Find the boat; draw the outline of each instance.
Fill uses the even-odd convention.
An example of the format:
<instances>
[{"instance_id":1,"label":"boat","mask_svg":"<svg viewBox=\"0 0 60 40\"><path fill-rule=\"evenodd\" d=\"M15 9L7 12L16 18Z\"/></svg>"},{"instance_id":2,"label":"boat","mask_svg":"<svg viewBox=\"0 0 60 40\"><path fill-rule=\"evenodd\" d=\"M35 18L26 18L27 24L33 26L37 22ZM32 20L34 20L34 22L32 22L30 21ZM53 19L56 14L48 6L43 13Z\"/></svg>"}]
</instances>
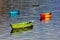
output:
<instances>
[{"instance_id":1,"label":"boat","mask_svg":"<svg viewBox=\"0 0 60 40\"><path fill-rule=\"evenodd\" d=\"M32 24L32 22L28 21L23 21L25 22L18 23L10 24L12 29L24 28L30 27L34 26Z\"/></svg>"},{"instance_id":2,"label":"boat","mask_svg":"<svg viewBox=\"0 0 60 40\"><path fill-rule=\"evenodd\" d=\"M12 18L17 16L20 15L20 10L15 9L17 10L12 10L9 12L9 16Z\"/></svg>"},{"instance_id":3,"label":"boat","mask_svg":"<svg viewBox=\"0 0 60 40\"><path fill-rule=\"evenodd\" d=\"M42 13L44 14L40 14L41 19L50 18L52 17L52 13Z\"/></svg>"},{"instance_id":4,"label":"boat","mask_svg":"<svg viewBox=\"0 0 60 40\"><path fill-rule=\"evenodd\" d=\"M42 13L44 14L40 14L40 18L41 16L40 20L42 23L49 22L50 21L52 17L52 13Z\"/></svg>"},{"instance_id":5,"label":"boat","mask_svg":"<svg viewBox=\"0 0 60 40\"><path fill-rule=\"evenodd\" d=\"M35 7L39 7L39 4L34 4L31 6Z\"/></svg>"}]
</instances>

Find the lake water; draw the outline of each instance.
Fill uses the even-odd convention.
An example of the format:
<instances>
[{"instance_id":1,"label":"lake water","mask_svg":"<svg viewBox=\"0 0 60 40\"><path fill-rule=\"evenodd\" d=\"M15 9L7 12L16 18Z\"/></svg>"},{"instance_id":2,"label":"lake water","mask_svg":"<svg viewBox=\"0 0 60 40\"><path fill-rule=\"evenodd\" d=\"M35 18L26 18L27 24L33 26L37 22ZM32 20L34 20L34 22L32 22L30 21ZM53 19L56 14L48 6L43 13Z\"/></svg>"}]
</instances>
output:
<instances>
[{"instance_id":1,"label":"lake water","mask_svg":"<svg viewBox=\"0 0 60 40\"><path fill-rule=\"evenodd\" d=\"M22 10L21 14L15 18L10 18L5 16L9 16L4 14L3 16L0 16L0 40L60 40L60 0L37 0L39 1L34 1L38 4L40 5L36 7L29 6L31 7L26 7L23 9ZM23 22L24 21L32 21L33 23L33 29L29 30L29 29L26 31L22 30L22 31L15 34L12 34L10 33L12 29L11 28L10 24L12 23ZM45 13L47 12L51 12L52 14L52 19L48 22L42 23L40 20L40 14ZM33 4L28 3L31 5Z\"/></svg>"}]
</instances>

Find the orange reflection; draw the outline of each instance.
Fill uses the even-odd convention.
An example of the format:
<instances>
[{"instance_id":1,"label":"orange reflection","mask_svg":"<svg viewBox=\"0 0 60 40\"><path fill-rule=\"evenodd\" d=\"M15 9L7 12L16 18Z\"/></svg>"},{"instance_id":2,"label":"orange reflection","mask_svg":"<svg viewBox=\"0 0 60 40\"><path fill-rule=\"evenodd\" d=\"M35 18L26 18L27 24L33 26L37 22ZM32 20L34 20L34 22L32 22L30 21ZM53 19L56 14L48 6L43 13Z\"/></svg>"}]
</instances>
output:
<instances>
[{"instance_id":1,"label":"orange reflection","mask_svg":"<svg viewBox=\"0 0 60 40\"><path fill-rule=\"evenodd\" d=\"M45 19L41 19L39 20L43 23L47 23L52 19L50 18L46 18Z\"/></svg>"}]
</instances>

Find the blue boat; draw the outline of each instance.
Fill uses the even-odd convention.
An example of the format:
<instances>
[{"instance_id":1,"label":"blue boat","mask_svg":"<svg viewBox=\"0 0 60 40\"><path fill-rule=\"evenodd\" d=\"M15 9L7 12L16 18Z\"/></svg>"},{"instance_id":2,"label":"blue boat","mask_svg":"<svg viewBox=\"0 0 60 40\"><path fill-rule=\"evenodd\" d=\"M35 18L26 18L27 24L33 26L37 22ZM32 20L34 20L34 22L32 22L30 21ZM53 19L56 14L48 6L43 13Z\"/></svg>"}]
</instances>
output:
<instances>
[{"instance_id":1,"label":"blue boat","mask_svg":"<svg viewBox=\"0 0 60 40\"><path fill-rule=\"evenodd\" d=\"M11 10L9 14L11 18L15 17L19 15L20 15L20 10Z\"/></svg>"}]
</instances>

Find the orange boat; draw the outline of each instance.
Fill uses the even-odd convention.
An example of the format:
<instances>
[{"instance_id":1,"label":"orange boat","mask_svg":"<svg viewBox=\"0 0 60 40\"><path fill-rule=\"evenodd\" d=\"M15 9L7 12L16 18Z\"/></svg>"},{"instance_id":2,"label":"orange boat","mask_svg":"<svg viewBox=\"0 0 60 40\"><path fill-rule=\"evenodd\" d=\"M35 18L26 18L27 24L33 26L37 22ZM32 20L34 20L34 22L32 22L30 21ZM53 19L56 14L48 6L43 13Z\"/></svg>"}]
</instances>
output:
<instances>
[{"instance_id":1,"label":"orange boat","mask_svg":"<svg viewBox=\"0 0 60 40\"><path fill-rule=\"evenodd\" d=\"M40 14L41 18L41 19L50 18L52 17L52 14L50 13L43 13L45 14Z\"/></svg>"},{"instance_id":2,"label":"orange boat","mask_svg":"<svg viewBox=\"0 0 60 40\"><path fill-rule=\"evenodd\" d=\"M45 14L40 14L41 18L40 17L40 21L44 23L45 22L47 22L51 20L52 14L50 13L43 13Z\"/></svg>"}]
</instances>

